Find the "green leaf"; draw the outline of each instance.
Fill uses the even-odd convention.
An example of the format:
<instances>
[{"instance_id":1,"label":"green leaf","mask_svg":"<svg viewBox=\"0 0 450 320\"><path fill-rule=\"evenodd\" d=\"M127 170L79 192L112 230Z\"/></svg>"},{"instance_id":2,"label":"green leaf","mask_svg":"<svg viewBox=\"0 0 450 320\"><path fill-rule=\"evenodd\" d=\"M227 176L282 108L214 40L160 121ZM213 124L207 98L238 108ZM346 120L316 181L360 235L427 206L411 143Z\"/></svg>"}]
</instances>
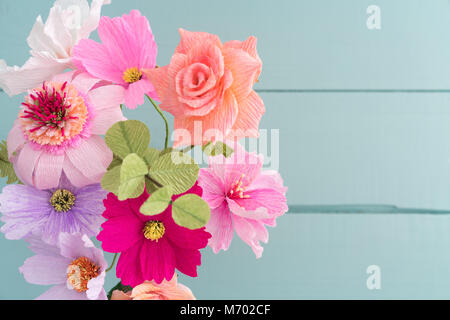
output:
<instances>
[{"instance_id":1,"label":"green leaf","mask_svg":"<svg viewBox=\"0 0 450 320\"><path fill-rule=\"evenodd\" d=\"M156 161L159 157L160 155L160 151L156 149L149 147L148 148L144 156L143 155L143 159L146 163L148 167L151 167Z\"/></svg>"},{"instance_id":2,"label":"green leaf","mask_svg":"<svg viewBox=\"0 0 450 320\"><path fill-rule=\"evenodd\" d=\"M2 141L0 144L0 175L2 178L7 177L7 184L21 183L16 175L12 164L9 160L7 148L6 141Z\"/></svg>"},{"instance_id":3,"label":"green leaf","mask_svg":"<svg viewBox=\"0 0 450 320\"><path fill-rule=\"evenodd\" d=\"M142 214L150 216L159 214L166 210L171 202L173 194L170 186L166 186L159 189L152 193L145 203L140 207L140 211Z\"/></svg>"},{"instance_id":4,"label":"green leaf","mask_svg":"<svg viewBox=\"0 0 450 320\"><path fill-rule=\"evenodd\" d=\"M173 202L172 207L172 215L175 222L179 225L187 228L192 230L201 228L205 226L208 222L210 218L210 207L203 199L198 196L194 194L187 194L180 197Z\"/></svg>"},{"instance_id":5,"label":"green leaf","mask_svg":"<svg viewBox=\"0 0 450 320\"><path fill-rule=\"evenodd\" d=\"M110 170L122 164L122 159L121 159L114 155L113 159L109 166L107 170Z\"/></svg>"},{"instance_id":6,"label":"green leaf","mask_svg":"<svg viewBox=\"0 0 450 320\"><path fill-rule=\"evenodd\" d=\"M111 127L107 132L105 137L105 141L114 154L123 160L128 154L135 153L143 158L147 151L150 140L150 132L145 124L136 120L129 120L118 122Z\"/></svg>"},{"instance_id":7,"label":"green leaf","mask_svg":"<svg viewBox=\"0 0 450 320\"><path fill-rule=\"evenodd\" d=\"M118 198L122 201L131 198L136 198L140 196L144 190L145 186L145 176L147 173L147 166L145 162L136 154L132 153L127 156L123 161L120 172L120 184L118 192Z\"/></svg>"},{"instance_id":8,"label":"green leaf","mask_svg":"<svg viewBox=\"0 0 450 320\"><path fill-rule=\"evenodd\" d=\"M103 189L113 193L118 196L118 192L120 184L120 179L121 165L120 165L113 168L106 172L102 179L101 184L101 185Z\"/></svg>"},{"instance_id":9,"label":"green leaf","mask_svg":"<svg viewBox=\"0 0 450 320\"><path fill-rule=\"evenodd\" d=\"M213 156L222 155L228 158L229 157L233 154L234 150L230 147L228 146L224 143L219 141L220 142L216 142L216 144L210 143L207 144L202 147L203 152L207 155L209 156Z\"/></svg>"},{"instance_id":10,"label":"green leaf","mask_svg":"<svg viewBox=\"0 0 450 320\"><path fill-rule=\"evenodd\" d=\"M173 152L162 155L151 167L148 174L155 180L164 186L168 185L172 187L174 194L180 194L185 192L191 188L195 183L197 181L199 172L199 167L190 156L181 152Z\"/></svg>"}]
</instances>

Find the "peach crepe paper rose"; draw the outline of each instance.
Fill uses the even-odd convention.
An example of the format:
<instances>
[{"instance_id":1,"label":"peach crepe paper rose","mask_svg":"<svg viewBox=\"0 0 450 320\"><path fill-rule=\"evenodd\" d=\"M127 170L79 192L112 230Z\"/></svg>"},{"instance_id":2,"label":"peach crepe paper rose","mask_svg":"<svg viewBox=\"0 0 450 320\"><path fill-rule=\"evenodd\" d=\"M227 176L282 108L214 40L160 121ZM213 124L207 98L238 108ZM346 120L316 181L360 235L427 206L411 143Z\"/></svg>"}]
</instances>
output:
<instances>
[{"instance_id":1,"label":"peach crepe paper rose","mask_svg":"<svg viewBox=\"0 0 450 320\"><path fill-rule=\"evenodd\" d=\"M154 282L145 282L137 286L131 291L126 293L119 290L115 290L111 296L111 300L196 300L190 289L183 285L177 282L177 275L175 274L171 281L164 280L161 284L157 284Z\"/></svg>"},{"instance_id":2,"label":"peach crepe paper rose","mask_svg":"<svg viewBox=\"0 0 450 320\"><path fill-rule=\"evenodd\" d=\"M223 44L216 35L202 32L192 32L180 29L181 40L168 66L143 71L154 86L161 103L160 107L174 116L175 141L173 146L188 145L199 145L216 140L223 140L231 138L259 137L258 129L260 120L265 111L264 103L257 93L253 90L253 86L257 80L262 70L262 62L258 55L256 47L257 41L256 37L250 37L245 41L231 41Z\"/></svg>"}]
</instances>

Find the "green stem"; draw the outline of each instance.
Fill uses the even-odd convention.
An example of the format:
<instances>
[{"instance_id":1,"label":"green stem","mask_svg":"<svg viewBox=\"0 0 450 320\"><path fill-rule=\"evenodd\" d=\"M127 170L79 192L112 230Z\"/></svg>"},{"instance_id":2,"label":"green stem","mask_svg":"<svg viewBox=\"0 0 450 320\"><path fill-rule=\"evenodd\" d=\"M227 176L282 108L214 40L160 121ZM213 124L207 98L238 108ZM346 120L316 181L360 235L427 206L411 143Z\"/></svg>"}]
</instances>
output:
<instances>
[{"instance_id":1,"label":"green stem","mask_svg":"<svg viewBox=\"0 0 450 320\"><path fill-rule=\"evenodd\" d=\"M163 119L165 123L166 132L165 145L165 149L169 148L168 147L169 135L169 126L168 121L159 107L153 100L150 96L146 95L149 100L153 105L156 110L160 115Z\"/></svg>"},{"instance_id":2,"label":"green stem","mask_svg":"<svg viewBox=\"0 0 450 320\"><path fill-rule=\"evenodd\" d=\"M118 256L118 253L115 253L114 256L113 260L110 266L108 266L110 267L106 269L105 272L109 272L114 266Z\"/></svg>"},{"instance_id":3,"label":"green stem","mask_svg":"<svg viewBox=\"0 0 450 320\"><path fill-rule=\"evenodd\" d=\"M159 188L162 188L163 186L163 185L154 179L149 175L147 173L146 177Z\"/></svg>"}]
</instances>

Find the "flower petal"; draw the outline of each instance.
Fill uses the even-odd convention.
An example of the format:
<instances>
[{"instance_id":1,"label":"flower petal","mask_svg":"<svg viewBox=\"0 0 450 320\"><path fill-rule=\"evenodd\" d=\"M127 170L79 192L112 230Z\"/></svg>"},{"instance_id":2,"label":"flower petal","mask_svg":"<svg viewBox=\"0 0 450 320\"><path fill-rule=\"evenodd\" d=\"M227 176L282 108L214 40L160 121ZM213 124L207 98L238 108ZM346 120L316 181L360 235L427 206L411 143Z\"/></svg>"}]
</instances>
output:
<instances>
[{"instance_id":1,"label":"flower petal","mask_svg":"<svg viewBox=\"0 0 450 320\"><path fill-rule=\"evenodd\" d=\"M225 200L220 206L216 208L211 210L211 217L206 227L206 229L212 236L208 244L213 250L217 254L221 250L227 251L231 243L233 237L233 233L232 217L229 209Z\"/></svg>"},{"instance_id":2,"label":"flower petal","mask_svg":"<svg viewBox=\"0 0 450 320\"><path fill-rule=\"evenodd\" d=\"M140 253L142 249L144 240L142 241L129 248L129 249L121 253L120 257L117 264L116 273L117 277L120 278L123 285L128 285L134 287L140 284L145 280L142 274L140 259Z\"/></svg>"},{"instance_id":3,"label":"flower petal","mask_svg":"<svg viewBox=\"0 0 450 320\"><path fill-rule=\"evenodd\" d=\"M41 190L53 188L57 187L60 181L65 155L54 155L49 153L43 152L36 164L35 168L34 173L33 183L36 188Z\"/></svg>"},{"instance_id":4,"label":"flower petal","mask_svg":"<svg viewBox=\"0 0 450 320\"><path fill-rule=\"evenodd\" d=\"M170 244L165 238L162 238L157 242L149 240L144 241L140 256L141 266L144 278L147 280L154 280L157 284L161 283L164 279L171 280L174 274L175 270L176 258L173 250Z\"/></svg>"},{"instance_id":5,"label":"flower petal","mask_svg":"<svg viewBox=\"0 0 450 320\"><path fill-rule=\"evenodd\" d=\"M140 105L144 104L144 100L145 94L149 94L152 97L156 97L156 92L155 94L154 88L150 81L146 79L142 79L138 81L129 85L125 92L125 104L128 108L133 109L137 108L139 104Z\"/></svg>"},{"instance_id":6,"label":"flower petal","mask_svg":"<svg viewBox=\"0 0 450 320\"><path fill-rule=\"evenodd\" d=\"M233 92L238 102L239 103L246 99L252 90L255 79L259 71L260 65L257 60L253 58L246 52L242 50L231 48L227 48L223 50L224 57L224 61L227 69L231 70L233 77L233 82L230 88Z\"/></svg>"},{"instance_id":7,"label":"flower petal","mask_svg":"<svg viewBox=\"0 0 450 320\"><path fill-rule=\"evenodd\" d=\"M32 148L30 144L26 144L20 152L16 164L15 162L15 167L16 173L21 181L29 185L33 185L33 175L35 167L43 151L37 151Z\"/></svg>"},{"instance_id":8,"label":"flower petal","mask_svg":"<svg viewBox=\"0 0 450 320\"><path fill-rule=\"evenodd\" d=\"M175 51L175 53L181 53L186 54L199 43L211 42L217 46L222 47L222 44L219 38L215 35L204 32L193 32L180 28L179 31L181 40L178 46Z\"/></svg>"},{"instance_id":9,"label":"flower petal","mask_svg":"<svg viewBox=\"0 0 450 320\"><path fill-rule=\"evenodd\" d=\"M110 218L104 223L102 225L103 230L98 234L97 239L102 242L102 247L104 251L115 253L124 251L130 248L144 238L142 231L144 226L140 220L135 216L127 214ZM109 211L108 206L106 211Z\"/></svg>"},{"instance_id":10,"label":"flower petal","mask_svg":"<svg viewBox=\"0 0 450 320\"><path fill-rule=\"evenodd\" d=\"M16 151L18 149L26 143L23 133L20 127L20 121L16 120L14 123L12 130L10 131L7 138L7 142L8 156L10 160L13 158L13 155Z\"/></svg>"},{"instance_id":11,"label":"flower petal","mask_svg":"<svg viewBox=\"0 0 450 320\"><path fill-rule=\"evenodd\" d=\"M243 218L238 216L234 216L233 221L236 232L241 239L251 247L255 254L257 259L261 258L264 248L260 245L260 241L267 243L268 241L268 233L267 231L261 222Z\"/></svg>"},{"instance_id":12,"label":"flower petal","mask_svg":"<svg viewBox=\"0 0 450 320\"><path fill-rule=\"evenodd\" d=\"M103 139L99 136L92 136L86 140L82 140L80 144L75 148L70 148L66 150L66 154L72 164L88 178L93 180L99 182L105 173L107 168L111 162L113 157L111 150L107 146Z\"/></svg>"},{"instance_id":13,"label":"flower petal","mask_svg":"<svg viewBox=\"0 0 450 320\"><path fill-rule=\"evenodd\" d=\"M51 288L44 293L40 296L35 299L38 300L86 300L88 299L85 293L81 293L76 291L77 290L71 290L67 288L66 284L62 285L58 285Z\"/></svg>"},{"instance_id":14,"label":"flower petal","mask_svg":"<svg viewBox=\"0 0 450 320\"><path fill-rule=\"evenodd\" d=\"M198 183L203 190L202 198L208 203L211 209L214 209L218 207L225 201L225 197L227 190L225 190L224 184L221 178L215 174L216 173L212 170L208 168L206 169L201 169L199 176Z\"/></svg>"},{"instance_id":15,"label":"flower petal","mask_svg":"<svg viewBox=\"0 0 450 320\"><path fill-rule=\"evenodd\" d=\"M42 285L65 284L67 280L67 268L72 260L63 257L59 257L42 255L38 254L29 258L25 260L24 265L19 268L19 270L24 276L26 281L33 284Z\"/></svg>"},{"instance_id":16,"label":"flower petal","mask_svg":"<svg viewBox=\"0 0 450 320\"><path fill-rule=\"evenodd\" d=\"M265 112L265 108L263 100L259 96L255 91L251 91L251 92L239 105L239 113L233 127L233 133L237 138L248 137L259 137L259 127L260 121L262 117Z\"/></svg>"},{"instance_id":17,"label":"flower petal","mask_svg":"<svg viewBox=\"0 0 450 320\"><path fill-rule=\"evenodd\" d=\"M123 83L123 71L113 61L113 60L105 46L90 39L82 39L73 49L73 63L79 68L84 69L94 77L110 81L119 84Z\"/></svg>"},{"instance_id":18,"label":"flower petal","mask_svg":"<svg viewBox=\"0 0 450 320\"><path fill-rule=\"evenodd\" d=\"M105 110L105 112L104 113L109 112L107 110L118 108L123 104L124 100L125 90L122 86L116 85L105 85L107 86L102 86L89 91L88 97L94 107L96 111ZM97 118L105 115L103 114L98 115Z\"/></svg>"}]
</instances>

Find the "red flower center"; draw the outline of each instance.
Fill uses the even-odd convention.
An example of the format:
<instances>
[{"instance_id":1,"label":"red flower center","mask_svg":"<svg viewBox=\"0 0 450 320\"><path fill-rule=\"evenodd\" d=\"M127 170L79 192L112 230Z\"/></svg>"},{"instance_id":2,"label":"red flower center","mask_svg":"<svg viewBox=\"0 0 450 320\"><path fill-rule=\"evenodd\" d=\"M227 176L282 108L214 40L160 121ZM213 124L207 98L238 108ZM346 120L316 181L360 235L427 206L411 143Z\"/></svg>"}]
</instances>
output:
<instances>
[{"instance_id":1,"label":"red flower center","mask_svg":"<svg viewBox=\"0 0 450 320\"><path fill-rule=\"evenodd\" d=\"M242 174L238 180L232 184L231 190L228 192L227 197L230 198L234 198L247 199L251 196L244 194L247 188L243 187L243 179L245 178L245 174Z\"/></svg>"},{"instance_id":2,"label":"red flower center","mask_svg":"<svg viewBox=\"0 0 450 320\"><path fill-rule=\"evenodd\" d=\"M41 145L59 145L77 135L82 131L88 116L88 110L84 100L75 87L67 82L63 83L50 82L45 84L40 88L34 89L32 93L25 98L22 111L20 115L22 128L28 139Z\"/></svg>"}]
</instances>

